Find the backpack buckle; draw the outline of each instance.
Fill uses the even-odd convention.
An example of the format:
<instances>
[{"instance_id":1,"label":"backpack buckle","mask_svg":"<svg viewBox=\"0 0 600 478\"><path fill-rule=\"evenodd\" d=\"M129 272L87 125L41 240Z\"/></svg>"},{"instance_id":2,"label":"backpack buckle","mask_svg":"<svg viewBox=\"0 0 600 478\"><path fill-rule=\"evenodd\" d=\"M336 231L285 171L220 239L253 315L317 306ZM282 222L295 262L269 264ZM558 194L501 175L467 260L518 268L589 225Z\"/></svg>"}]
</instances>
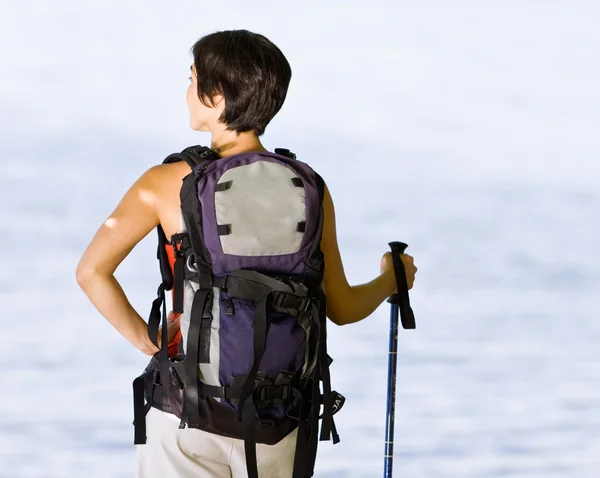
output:
<instances>
[{"instance_id":1,"label":"backpack buckle","mask_svg":"<svg viewBox=\"0 0 600 478\"><path fill-rule=\"evenodd\" d=\"M293 294L289 294L284 292L276 293L273 302L273 306L283 309L289 309L296 310L300 313L308 311L310 307L311 303L310 298L304 297L299 297Z\"/></svg>"},{"instance_id":2,"label":"backpack buckle","mask_svg":"<svg viewBox=\"0 0 600 478\"><path fill-rule=\"evenodd\" d=\"M288 384L284 385L272 385L268 385L258 386L255 391L256 397L255 397L258 402L271 402L275 400L288 400L292 396L291 389L291 385Z\"/></svg>"},{"instance_id":3,"label":"backpack buckle","mask_svg":"<svg viewBox=\"0 0 600 478\"><path fill-rule=\"evenodd\" d=\"M273 419L267 418L261 418L263 419L259 419L259 427L262 428L272 428L275 426L275 422Z\"/></svg>"},{"instance_id":4,"label":"backpack buckle","mask_svg":"<svg viewBox=\"0 0 600 478\"><path fill-rule=\"evenodd\" d=\"M306 312L310 309L311 301L309 298L303 298L300 306L299 309L302 312Z\"/></svg>"},{"instance_id":5,"label":"backpack buckle","mask_svg":"<svg viewBox=\"0 0 600 478\"><path fill-rule=\"evenodd\" d=\"M155 385L159 385L160 387L161 383L159 369L157 369L159 368L155 369L152 375L152 384Z\"/></svg>"},{"instance_id":6,"label":"backpack buckle","mask_svg":"<svg viewBox=\"0 0 600 478\"><path fill-rule=\"evenodd\" d=\"M285 308L287 296L282 293L278 293L274 294L273 302L273 306L278 307Z\"/></svg>"},{"instance_id":7,"label":"backpack buckle","mask_svg":"<svg viewBox=\"0 0 600 478\"><path fill-rule=\"evenodd\" d=\"M178 389L182 389L184 388L184 384L174 366L170 365L172 366L169 366L169 370L171 374L175 384Z\"/></svg>"},{"instance_id":8,"label":"backpack buckle","mask_svg":"<svg viewBox=\"0 0 600 478\"><path fill-rule=\"evenodd\" d=\"M288 149L284 148L275 148L274 153L280 155L285 156L291 159L296 159L296 154L295 154Z\"/></svg>"}]
</instances>

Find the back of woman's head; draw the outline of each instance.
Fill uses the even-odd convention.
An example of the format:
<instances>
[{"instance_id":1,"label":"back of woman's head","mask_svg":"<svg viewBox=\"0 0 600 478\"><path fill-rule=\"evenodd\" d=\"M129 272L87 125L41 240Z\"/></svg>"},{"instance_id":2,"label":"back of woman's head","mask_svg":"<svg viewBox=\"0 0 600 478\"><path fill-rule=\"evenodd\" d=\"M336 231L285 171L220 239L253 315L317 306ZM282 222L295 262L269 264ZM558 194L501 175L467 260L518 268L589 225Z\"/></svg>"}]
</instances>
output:
<instances>
[{"instance_id":1,"label":"back of woman's head","mask_svg":"<svg viewBox=\"0 0 600 478\"><path fill-rule=\"evenodd\" d=\"M192 48L197 79L198 95L203 104L214 106L211 99L216 95L222 95L225 100L225 108L219 121L227 125L227 129L240 133L253 130L259 136L263 134L267 125L283 105L291 77L291 68L282 51L264 36L244 30L231 30L218 32L202 37Z\"/></svg>"}]
</instances>

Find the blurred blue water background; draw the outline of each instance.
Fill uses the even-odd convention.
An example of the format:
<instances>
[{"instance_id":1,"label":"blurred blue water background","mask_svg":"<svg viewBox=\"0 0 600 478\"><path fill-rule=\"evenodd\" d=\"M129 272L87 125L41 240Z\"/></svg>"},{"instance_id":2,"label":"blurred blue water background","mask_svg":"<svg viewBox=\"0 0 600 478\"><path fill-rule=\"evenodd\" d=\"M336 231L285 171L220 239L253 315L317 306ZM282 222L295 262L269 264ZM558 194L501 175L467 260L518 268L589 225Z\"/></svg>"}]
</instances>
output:
<instances>
[{"instance_id":1,"label":"blurred blue water background","mask_svg":"<svg viewBox=\"0 0 600 478\"><path fill-rule=\"evenodd\" d=\"M289 147L324 176L336 204L340 247L350 282L371 281L389 240L407 241L420 271L411 297L419 328L400 334L396 436L395 476L415 478L594 478L600 476L600 252L600 139L599 6L592 1L473 2L314 2L300 4L180 1L175 6L154 1L3 2L0 21L1 87L0 198L2 215L0 241L0 295L3 347L0 357L0 477L129 477L134 472L131 383L147 362L95 312L75 283L74 268L86 245L132 182L169 153L210 139L188 129L184 97L190 61L188 49L199 36L219 29L246 28L266 34L285 52L294 73L287 103L267 131L265 142L268 148ZM371 478L382 474L389 308L384 304L371 318L351 326L329 329L334 387L348 397L344 410L336 417L342 443L320 447L316 477ZM116 274L134 306L145 317L159 279L153 234L135 249Z\"/></svg>"}]
</instances>

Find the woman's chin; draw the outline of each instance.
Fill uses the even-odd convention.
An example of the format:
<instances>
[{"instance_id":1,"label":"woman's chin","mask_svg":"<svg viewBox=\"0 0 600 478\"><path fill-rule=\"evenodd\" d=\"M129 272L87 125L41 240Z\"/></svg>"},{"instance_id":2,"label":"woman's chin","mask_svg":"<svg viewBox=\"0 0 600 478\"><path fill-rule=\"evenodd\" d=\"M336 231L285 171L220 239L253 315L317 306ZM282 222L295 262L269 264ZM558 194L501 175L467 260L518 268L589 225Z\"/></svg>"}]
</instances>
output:
<instances>
[{"instance_id":1,"label":"woman's chin","mask_svg":"<svg viewBox=\"0 0 600 478\"><path fill-rule=\"evenodd\" d=\"M192 120L190 120L190 128L195 131L201 132L205 132L209 131L209 130L205 124Z\"/></svg>"}]
</instances>

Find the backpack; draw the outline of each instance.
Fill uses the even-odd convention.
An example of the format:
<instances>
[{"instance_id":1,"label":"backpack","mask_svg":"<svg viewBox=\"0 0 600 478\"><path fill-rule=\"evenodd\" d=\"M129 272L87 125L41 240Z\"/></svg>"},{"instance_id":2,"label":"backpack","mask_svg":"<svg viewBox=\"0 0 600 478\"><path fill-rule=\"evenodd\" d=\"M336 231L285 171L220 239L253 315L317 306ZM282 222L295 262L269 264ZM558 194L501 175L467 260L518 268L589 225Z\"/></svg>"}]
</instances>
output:
<instances>
[{"instance_id":1,"label":"backpack","mask_svg":"<svg viewBox=\"0 0 600 478\"><path fill-rule=\"evenodd\" d=\"M158 256L162 279L148 322L149 337L156 346L159 326L162 320L162 347L134 383L135 444L146 443L145 415L151 406L175 415L181 420L179 428L197 428L220 435L244 440L248 477L257 478L256 443L275 444L298 427L293 478L313 476L318 440L340 440L332 417L344 404L344 397L331 389L329 367L332 361L326 351L326 299L323 287L324 258L320 246L322 231L324 182L320 176L288 150L244 153L223 159L208 147L194 146L166 158L164 163L185 161L193 171L183 179L181 191L181 231L168 240L159 225ZM181 339L174 350L167 343L166 291L172 291L173 312L181 314Z\"/></svg>"}]
</instances>

